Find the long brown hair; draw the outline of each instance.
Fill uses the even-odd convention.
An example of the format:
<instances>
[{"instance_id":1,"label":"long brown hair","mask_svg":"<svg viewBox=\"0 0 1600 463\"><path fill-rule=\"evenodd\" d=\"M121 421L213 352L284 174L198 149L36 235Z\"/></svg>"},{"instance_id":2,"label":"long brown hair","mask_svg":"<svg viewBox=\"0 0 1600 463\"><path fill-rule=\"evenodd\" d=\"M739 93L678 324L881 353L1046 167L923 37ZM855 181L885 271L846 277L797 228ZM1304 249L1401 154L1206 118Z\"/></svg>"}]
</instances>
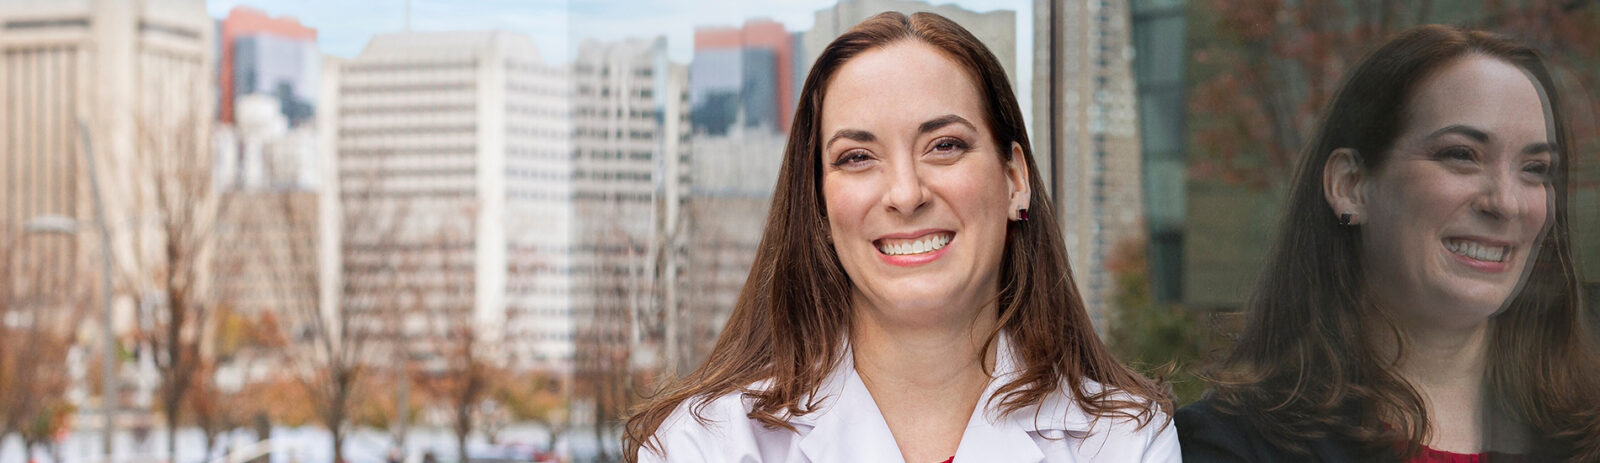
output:
<instances>
[{"instance_id":1,"label":"long brown hair","mask_svg":"<svg viewBox=\"0 0 1600 463\"><path fill-rule=\"evenodd\" d=\"M659 450L653 436L663 421L686 400L698 420L703 407L716 397L739 392L754 400L750 417L770 427L794 429L783 419L816 411L816 390L842 357L842 340L850 325L850 283L828 238L821 190L820 119L828 82L847 61L861 53L906 40L922 41L954 59L975 80L986 104L986 117L997 147L1021 144L1032 185L1043 185L1016 100L1001 64L981 42L956 23L933 13L902 14L888 11L860 23L826 46L804 82L764 233L753 266L730 317L706 363L687 376L668 385L627 420L624 438L625 458L636 459L641 447ZM1172 402L1159 385L1119 364L1094 331L1072 277L1063 241L1047 194L1035 188L1029 207L1030 223L1014 223L1008 232L1001 267L997 329L1009 334L1022 374L996 391L1006 414L1041 401L1065 380L1074 398L1093 416L1123 416L1147 424ZM1103 390L1085 390L1085 378L1106 386ZM771 379L765 390L748 390L749 384ZM1116 399L1117 391L1134 395L1138 401ZM1000 149L1003 162L1011 150Z\"/></svg>"},{"instance_id":2,"label":"long brown hair","mask_svg":"<svg viewBox=\"0 0 1600 463\"><path fill-rule=\"evenodd\" d=\"M1590 462L1600 459L1599 359L1585 316L1568 233L1567 174L1573 151L1555 86L1539 52L1493 34L1431 24L1403 32L1367 56L1347 77L1301 160L1278 237L1247 307L1246 325L1232 354L1210 373L1219 410L1246 418L1276 446L1305 454L1307 438L1333 437L1358 443L1375 456L1402 446L1402 456L1415 454L1430 435L1427 408L1419 392L1396 372L1394 360L1378 350L1373 336L1391 336L1404 343L1394 318L1372 301L1362 273L1360 228L1340 225L1323 192L1323 170L1334 149L1353 148L1367 171L1380 169L1399 135L1409 99L1419 82L1449 63L1470 55L1486 56L1515 65L1531 77L1543 93L1557 152L1548 192L1553 209L1525 283L1507 307L1490 319L1490 357L1485 383L1495 402L1534 427L1542 438Z\"/></svg>"}]
</instances>

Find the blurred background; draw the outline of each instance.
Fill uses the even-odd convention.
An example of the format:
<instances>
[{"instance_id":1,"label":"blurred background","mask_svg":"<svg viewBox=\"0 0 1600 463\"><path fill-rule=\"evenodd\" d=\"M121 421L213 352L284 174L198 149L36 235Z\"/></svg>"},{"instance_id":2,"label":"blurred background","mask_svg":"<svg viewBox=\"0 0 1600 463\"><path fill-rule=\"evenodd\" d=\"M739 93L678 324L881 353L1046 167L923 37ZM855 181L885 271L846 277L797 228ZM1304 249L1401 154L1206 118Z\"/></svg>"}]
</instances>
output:
<instances>
[{"instance_id":1,"label":"blurred background","mask_svg":"<svg viewBox=\"0 0 1600 463\"><path fill-rule=\"evenodd\" d=\"M1125 361L1170 381L1183 404L1205 389L1194 376L1226 343L1274 230L1289 173L1344 71L1385 36L1416 24L1444 22L1503 32L1537 45L1555 62L1579 157L1572 161L1573 225L1586 282L1598 274L1595 90L1600 73L1600 5L1588 0L1299 0L966 0L935 4L914 0L594 0L0 0L0 430L0 462L419 461L618 461L619 417L661 380L689 372L707 356L752 264L801 83L822 47L852 25L883 10L939 12L965 26L990 47L1011 75L1071 253L1072 267L1098 329Z\"/></svg>"}]
</instances>

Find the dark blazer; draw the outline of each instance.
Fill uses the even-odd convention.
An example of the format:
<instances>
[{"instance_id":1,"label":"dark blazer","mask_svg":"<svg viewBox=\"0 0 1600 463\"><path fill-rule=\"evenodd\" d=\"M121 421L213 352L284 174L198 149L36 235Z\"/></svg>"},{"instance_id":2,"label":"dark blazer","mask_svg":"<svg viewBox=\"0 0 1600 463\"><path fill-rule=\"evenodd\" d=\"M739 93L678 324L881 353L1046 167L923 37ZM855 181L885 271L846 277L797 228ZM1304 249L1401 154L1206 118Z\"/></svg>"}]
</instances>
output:
<instances>
[{"instance_id":1,"label":"dark blazer","mask_svg":"<svg viewBox=\"0 0 1600 463\"><path fill-rule=\"evenodd\" d=\"M1393 455L1363 455L1355 443L1333 438L1316 439L1308 443L1311 456L1297 454L1275 447L1243 417L1219 412L1212 399L1208 398L1178 409L1175 418L1183 459L1187 463L1234 462L1269 463L1284 462L1296 463L1373 462L1395 462L1399 460Z\"/></svg>"},{"instance_id":2,"label":"dark blazer","mask_svg":"<svg viewBox=\"0 0 1600 463\"><path fill-rule=\"evenodd\" d=\"M1400 462L1398 456L1393 453L1373 455L1364 453L1356 442L1332 437L1315 439L1308 442L1309 456L1292 453L1273 445L1244 418L1219 411L1210 397L1179 409L1173 416L1178 432L1183 460L1188 463L1233 462L1271 463L1282 462L1296 463L1371 462ZM1498 462L1538 463L1570 461L1558 455L1570 454L1570 448L1546 441L1533 443L1533 455L1498 455L1489 461Z\"/></svg>"}]
</instances>

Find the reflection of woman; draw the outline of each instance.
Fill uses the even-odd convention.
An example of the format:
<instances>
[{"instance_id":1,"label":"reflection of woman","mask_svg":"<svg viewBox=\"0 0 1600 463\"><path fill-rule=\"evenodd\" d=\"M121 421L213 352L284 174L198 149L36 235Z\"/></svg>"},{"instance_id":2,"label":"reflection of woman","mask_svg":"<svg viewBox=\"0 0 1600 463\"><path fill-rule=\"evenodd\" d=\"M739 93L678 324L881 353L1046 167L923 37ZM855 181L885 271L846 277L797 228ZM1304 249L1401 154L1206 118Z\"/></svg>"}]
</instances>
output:
<instances>
[{"instance_id":1,"label":"reflection of woman","mask_svg":"<svg viewBox=\"0 0 1600 463\"><path fill-rule=\"evenodd\" d=\"M1046 196L1030 188L1040 183L1018 106L1004 72L992 54L966 30L938 15L883 13L858 25L825 48L804 85L763 239L749 279L707 363L638 410L626 423L626 456L648 461L911 461L1069 461L1091 456L1111 461L1176 461L1176 437L1162 412L1171 402L1152 382L1119 365L1095 335L1068 270L1064 246Z\"/></svg>"},{"instance_id":2,"label":"reflection of woman","mask_svg":"<svg viewBox=\"0 0 1600 463\"><path fill-rule=\"evenodd\" d=\"M1488 456L1523 455L1535 460L1573 456L1575 461L1600 461L1600 379L1595 348L1584 324L1567 230L1565 165L1571 151L1549 74L1537 52L1492 35L1443 26L1424 26L1405 32L1371 54L1349 75L1307 152L1293 185L1285 224L1248 308L1247 324L1235 350L1217 370L1214 394L1177 414L1186 461L1304 461L1307 453L1322 461L1479 461Z\"/></svg>"}]
</instances>

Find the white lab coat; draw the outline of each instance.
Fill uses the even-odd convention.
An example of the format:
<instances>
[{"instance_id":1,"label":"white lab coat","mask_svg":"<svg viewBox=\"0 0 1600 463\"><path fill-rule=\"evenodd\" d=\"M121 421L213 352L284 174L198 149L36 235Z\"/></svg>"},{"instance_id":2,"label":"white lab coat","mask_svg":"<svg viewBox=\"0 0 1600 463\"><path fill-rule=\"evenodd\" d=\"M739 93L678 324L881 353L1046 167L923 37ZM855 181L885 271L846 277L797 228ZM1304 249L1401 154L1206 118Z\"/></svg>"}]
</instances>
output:
<instances>
[{"instance_id":1,"label":"white lab coat","mask_svg":"<svg viewBox=\"0 0 1600 463\"><path fill-rule=\"evenodd\" d=\"M682 404L662 424L656 434L663 453L658 454L646 448L640 451L640 462L724 462L735 463L778 462L904 462L887 424L856 371L847 345L841 365L829 375L817 393L826 398L815 412L787 420L799 432L765 428L760 421L748 418L753 400L738 392L715 398L701 412L708 422L701 424L688 412L689 400ZM1159 413L1151 424L1141 427L1131 419L1107 417L1094 421L1065 390L1065 383L1040 404L1029 406L1002 417L996 409L986 407L996 389L1019 373L1004 333L999 338L995 374L971 418L954 457L955 463L994 462L1181 462L1177 433L1165 413ZM1099 388L1098 384L1086 380L1086 388Z\"/></svg>"}]
</instances>

